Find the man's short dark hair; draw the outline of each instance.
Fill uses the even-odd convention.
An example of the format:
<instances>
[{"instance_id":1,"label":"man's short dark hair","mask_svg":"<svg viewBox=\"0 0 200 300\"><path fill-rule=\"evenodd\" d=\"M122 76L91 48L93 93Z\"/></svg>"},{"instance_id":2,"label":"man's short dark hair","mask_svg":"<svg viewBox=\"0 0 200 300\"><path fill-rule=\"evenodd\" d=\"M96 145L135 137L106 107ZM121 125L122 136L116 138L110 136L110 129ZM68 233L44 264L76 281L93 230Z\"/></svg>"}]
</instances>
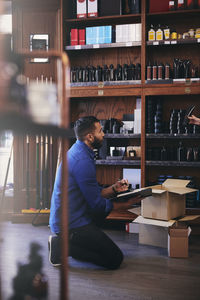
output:
<instances>
[{"instance_id":1,"label":"man's short dark hair","mask_svg":"<svg viewBox=\"0 0 200 300\"><path fill-rule=\"evenodd\" d=\"M86 116L77 120L74 125L74 129L77 140L78 139L82 141L84 140L85 136L89 133L93 132L95 129L95 123L99 122L99 121L96 117L92 116Z\"/></svg>"}]
</instances>

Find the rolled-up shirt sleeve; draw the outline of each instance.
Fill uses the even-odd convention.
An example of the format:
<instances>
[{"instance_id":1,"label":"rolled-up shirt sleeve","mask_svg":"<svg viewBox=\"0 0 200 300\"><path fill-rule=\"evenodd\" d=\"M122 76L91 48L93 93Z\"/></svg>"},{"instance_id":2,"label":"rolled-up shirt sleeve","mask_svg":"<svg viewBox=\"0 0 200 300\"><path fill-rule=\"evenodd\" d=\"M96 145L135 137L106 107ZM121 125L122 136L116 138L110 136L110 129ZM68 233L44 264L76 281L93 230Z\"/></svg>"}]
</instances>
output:
<instances>
[{"instance_id":1,"label":"rolled-up shirt sleeve","mask_svg":"<svg viewBox=\"0 0 200 300\"><path fill-rule=\"evenodd\" d=\"M81 192L87 203L90 210L96 212L103 212L108 213L113 209L113 205L111 201L111 200L102 197L101 194L102 189L99 185L96 179L96 169L94 164L93 161L84 160L84 159L77 162L73 169L73 174L79 187Z\"/></svg>"}]
</instances>

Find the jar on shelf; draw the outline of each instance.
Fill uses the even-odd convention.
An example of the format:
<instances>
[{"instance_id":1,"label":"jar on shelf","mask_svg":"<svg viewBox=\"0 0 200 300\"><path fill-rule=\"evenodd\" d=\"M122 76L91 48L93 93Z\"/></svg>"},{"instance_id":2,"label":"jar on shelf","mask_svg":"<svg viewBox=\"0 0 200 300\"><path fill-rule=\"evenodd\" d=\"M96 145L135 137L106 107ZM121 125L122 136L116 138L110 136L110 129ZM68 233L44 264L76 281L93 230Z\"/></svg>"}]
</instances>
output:
<instances>
[{"instance_id":1,"label":"jar on shelf","mask_svg":"<svg viewBox=\"0 0 200 300\"><path fill-rule=\"evenodd\" d=\"M188 34L189 32L189 37L192 38L194 38L195 34L195 30L193 29L189 29Z\"/></svg>"}]
</instances>

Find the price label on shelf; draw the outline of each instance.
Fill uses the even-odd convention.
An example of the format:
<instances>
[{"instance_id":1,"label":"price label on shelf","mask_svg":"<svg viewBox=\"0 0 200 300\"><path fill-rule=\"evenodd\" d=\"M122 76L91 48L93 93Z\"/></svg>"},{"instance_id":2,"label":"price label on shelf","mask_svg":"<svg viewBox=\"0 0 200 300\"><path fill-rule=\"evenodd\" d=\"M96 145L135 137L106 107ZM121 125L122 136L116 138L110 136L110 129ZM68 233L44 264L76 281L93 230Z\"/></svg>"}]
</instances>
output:
<instances>
[{"instance_id":1,"label":"price label on shelf","mask_svg":"<svg viewBox=\"0 0 200 300\"><path fill-rule=\"evenodd\" d=\"M198 38L197 41L197 43L200 43L200 38Z\"/></svg>"},{"instance_id":2,"label":"price label on shelf","mask_svg":"<svg viewBox=\"0 0 200 300\"><path fill-rule=\"evenodd\" d=\"M169 45L170 43L170 41L164 41L165 46L166 45Z\"/></svg>"},{"instance_id":3,"label":"price label on shelf","mask_svg":"<svg viewBox=\"0 0 200 300\"><path fill-rule=\"evenodd\" d=\"M128 47L132 46L132 42L127 42L126 45Z\"/></svg>"},{"instance_id":4,"label":"price label on shelf","mask_svg":"<svg viewBox=\"0 0 200 300\"><path fill-rule=\"evenodd\" d=\"M171 44L177 44L177 41L171 41Z\"/></svg>"},{"instance_id":5,"label":"price label on shelf","mask_svg":"<svg viewBox=\"0 0 200 300\"><path fill-rule=\"evenodd\" d=\"M99 44L95 44L94 43L93 48L100 48L100 45Z\"/></svg>"},{"instance_id":6,"label":"price label on shelf","mask_svg":"<svg viewBox=\"0 0 200 300\"><path fill-rule=\"evenodd\" d=\"M75 49L78 50L80 50L81 49L81 45L75 45Z\"/></svg>"},{"instance_id":7,"label":"price label on shelf","mask_svg":"<svg viewBox=\"0 0 200 300\"><path fill-rule=\"evenodd\" d=\"M104 91L102 90L98 90L98 96L103 96L104 95Z\"/></svg>"},{"instance_id":8,"label":"price label on shelf","mask_svg":"<svg viewBox=\"0 0 200 300\"><path fill-rule=\"evenodd\" d=\"M159 45L159 43L160 42L157 41L153 42L153 45Z\"/></svg>"}]
</instances>

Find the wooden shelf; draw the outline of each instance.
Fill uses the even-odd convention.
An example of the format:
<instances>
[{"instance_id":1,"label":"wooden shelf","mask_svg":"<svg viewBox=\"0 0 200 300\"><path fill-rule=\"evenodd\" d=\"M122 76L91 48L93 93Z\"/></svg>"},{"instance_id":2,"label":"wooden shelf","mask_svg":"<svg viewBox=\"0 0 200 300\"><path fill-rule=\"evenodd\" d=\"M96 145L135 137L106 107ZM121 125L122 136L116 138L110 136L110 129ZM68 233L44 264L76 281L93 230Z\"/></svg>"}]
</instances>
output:
<instances>
[{"instance_id":1,"label":"wooden shelf","mask_svg":"<svg viewBox=\"0 0 200 300\"><path fill-rule=\"evenodd\" d=\"M141 14L128 14L126 15L121 15L105 16L93 18L89 18L71 19L66 19L64 20L66 25L73 27L73 26L77 27L78 26L83 26L100 25L120 24L132 22L136 22L136 23L141 21Z\"/></svg>"},{"instance_id":2,"label":"wooden shelf","mask_svg":"<svg viewBox=\"0 0 200 300\"><path fill-rule=\"evenodd\" d=\"M147 84L142 85L138 84L120 85L114 85L106 86L102 85L102 87L98 86L81 86L71 87L71 98L97 97L110 96L140 96L143 91L146 96L155 95L190 95L200 94L200 83L192 83L189 81L184 83L160 84Z\"/></svg>"},{"instance_id":3,"label":"wooden shelf","mask_svg":"<svg viewBox=\"0 0 200 300\"><path fill-rule=\"evenodd\" d=\"M107 86L97 87L99 86L93 87L95 86L89 87L72 87L70 93L70 97L73 98L80 98L89 97L87 98L96 97L115 96L140 96L141 94L141 85L120 85L116 86L114 85L112 86Z\"/></svg>"},{"instance_id":4,"label":"wooden shelf","mask_svg":"<svg viewBox=\"0 0 200 300\"><path fill-rule=\"evenodd\" d=\"M180 10L170 11L160 12L148 13L145 15L149 18L150 17L158 16L159 17L169 17L169 15L172 16L174 15L176 17L178 16L183 17L189 15L195 15L200 14L200 9L193 9L191 10Z\"/></svg>"},{"instance_id":5,"label":"wooden shelf","mask_svg":"<svg viewBox=\"0 0 200 300\"><path fill-rule=\"evenodd\" d=\"M135 42L130 41L130 42L111 43L107 43L87 45L83 45L67 46L65 48L66 51L88 50L91 49L95 50L107 48L114 48L131 47L137 47L141 46L141 41Z\"/></svg>"},{"instance_id":6,"label":"wooden shelf","mask_svg":"<svg viewBox=\"0 0 200 300\"><path fill-rule=\"evenodd\" d=\"M187 45L196 44L200 44L200 38L193 38L195 39L189 38L191 39L187 39L171 40L154 41L148 41L146 42L147 46L165 46L174 45L172 46L177 45Z\"/></svg>"},{"instance_id":7,"label":"wooden shelf","mask_svg":"<svg viewBox=\"0 0 200 300\"><path fill-rule=\"evenodd\" d=\"M198 139L199 141L200 137L200 134L175 134L177 133L173 134L167 134L163 133L165 134L146 134L146 139Z\"/></svg>"},{"instance_id":8,"label":"wooden shelf","mask_svg":"<svg viewBox=\"0 0 200 300\"><path fill-rule=\"evenodd\" d=\"M139 139L141 138L141 134L106 134L105 133L104 138L109 139Z\"/></svg>"},{"instance_id":9,"label":"wooden shelf","mask_svg":"<svg viewBox=\"0 0 200 300\"><path fill-rule=\"evenodd\" d=\"M146 161L146 166L153 166L164 167L162 166L169 167L195 167L199 168L200 166L200 162L198 161L193 161L189 162L185 161L179 161L181 162L177 161Z\"/></svg>"},{"instance_id":10,"label":"wooden shelf","mask_svg":"<svg viewBox=\"0 0 200 300\"><path fill-rule=\"evenodd\" d=\"M144 92L146 96L152 95L185 95L196 94L200 94L200 83L196 83L186 82L187 83L183 83L163 84L145 84L145 87Z\"/></svg>"},{"instance_id":11,"label":"wooden shelf","mask_svg":"<svg viewBox=\"0 0 200 300\"><path fill-rule=\"evenodd\" d=\"M83 87L88 87L88 88L92 87L96 87L101 88L105 86L111 87L111 88L115 86L127 86L141 85L141 80L123 80L119 81L112 81L90 82L76 82L70 83L70 87L72 88Z\"/></svg>"},{"instance_id":12,"label":"wooden shelf","mask_svg":"<svg viewBox=\"0 0 200 300\"><path fill-rule=\"evenodd\" d=\"M108 165L121 166L125 165L124 166L130 165L131 166L140 166L141 164L140 160L122 160L112 159L114 160L108 159L110 160L96 160L96 165Z\"/></svg>"}]
</instances>

